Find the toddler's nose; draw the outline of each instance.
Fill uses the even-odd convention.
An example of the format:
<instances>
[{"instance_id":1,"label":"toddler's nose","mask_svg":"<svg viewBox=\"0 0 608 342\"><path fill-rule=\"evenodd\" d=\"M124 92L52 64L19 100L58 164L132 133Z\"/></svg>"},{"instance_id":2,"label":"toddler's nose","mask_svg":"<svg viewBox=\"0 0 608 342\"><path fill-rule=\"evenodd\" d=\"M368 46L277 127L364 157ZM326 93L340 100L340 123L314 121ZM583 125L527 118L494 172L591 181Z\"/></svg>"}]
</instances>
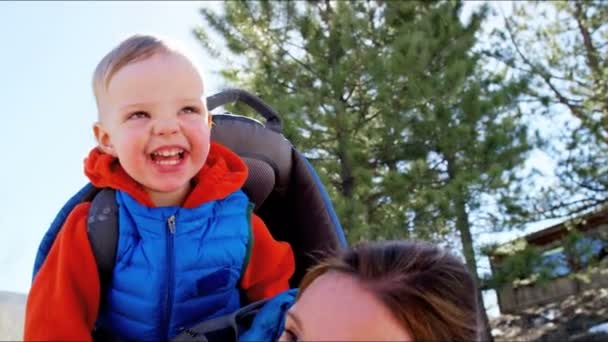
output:
<instances>
[{"instance_id":1,"label":"toddler's nose","mask_svg":"<svg viewBox=\"0 0 608 342\"><path fill-rule=\"evenodd\" d=\"M174 118L165 118L161 119L158 119L155 124L153 128L153 133L159 135L169 135L177 133L179 129L179 125L177 120Z\"/></svg>"}]
</instances>

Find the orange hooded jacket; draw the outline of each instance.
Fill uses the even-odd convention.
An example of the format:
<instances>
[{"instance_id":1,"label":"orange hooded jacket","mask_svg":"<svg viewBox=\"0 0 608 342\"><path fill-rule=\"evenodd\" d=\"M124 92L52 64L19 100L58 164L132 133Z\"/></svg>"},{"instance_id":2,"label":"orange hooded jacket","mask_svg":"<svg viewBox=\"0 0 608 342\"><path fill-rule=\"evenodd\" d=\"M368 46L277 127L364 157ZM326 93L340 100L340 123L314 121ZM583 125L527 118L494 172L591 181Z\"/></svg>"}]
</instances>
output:
<instances>
[{"instance_id":1,"label":"orange hooded jacket","mask_svg":"<svg viewBox=\"0 0 608 342\"><path fill-rule=\"evenodd\" d=\"M27 300L25 321L24 340L92 340L91 333L97 316L100 300L100 285L95 258L88 240L86 224L90 201L76 206L66 220L33 282ZM295 264L292 250L288 243L274 240L263 221L253 213L252 221L253 243L249 262L240 283L250 302L270 297L289 288L288 280L294 272ZM182 206L188 208L195 207L207 202L223 198L242 187L248 175L247 167L237 155L221 145L212 142L209 155L203 168L194 178L194 186ZM85 160L85 173L95 187L108 187L125 191L143 205L154 206L148 195L120 166L114 157L93 149Z\"/></svg>"}]
</instances>

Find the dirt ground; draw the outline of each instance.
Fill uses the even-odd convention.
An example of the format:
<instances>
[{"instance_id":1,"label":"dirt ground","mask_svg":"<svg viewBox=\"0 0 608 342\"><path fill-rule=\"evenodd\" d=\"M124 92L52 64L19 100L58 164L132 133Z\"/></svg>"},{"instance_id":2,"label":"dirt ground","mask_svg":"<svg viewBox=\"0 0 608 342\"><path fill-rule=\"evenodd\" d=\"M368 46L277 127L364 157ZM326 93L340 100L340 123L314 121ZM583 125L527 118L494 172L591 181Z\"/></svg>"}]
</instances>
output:
<instances>
[{"instance_id":1,"label":"dirt ground","mask_svg":"<svg viewBox=\"0 0 608 342\"><path fill-rule=\"evenodd\" d=\"M573 295L568 297L560 303L554 303L531 308L518 315L505 314L495 319L491 320L492 330L496 342L529 341L553 341L557 342L568 341L584 342L608 341L608 334L601 332L594 332L598 328L592 328L608 321L608 287L588 290L577 295Z\"/></svg>"}]
</instances>

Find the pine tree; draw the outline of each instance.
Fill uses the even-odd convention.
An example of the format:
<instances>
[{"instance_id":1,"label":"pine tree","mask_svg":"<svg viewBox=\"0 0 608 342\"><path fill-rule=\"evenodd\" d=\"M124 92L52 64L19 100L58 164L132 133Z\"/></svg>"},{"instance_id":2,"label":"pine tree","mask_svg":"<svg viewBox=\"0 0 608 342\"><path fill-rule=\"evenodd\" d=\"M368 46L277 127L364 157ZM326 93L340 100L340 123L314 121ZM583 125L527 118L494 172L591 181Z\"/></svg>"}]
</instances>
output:
<instances>
[{"instance_id":1,"label":"pine tree","mask_svg":"<svg viewBox=\"0 0 608 342\"><path fill-rule=\"evenodd\" d=\"M206 24L225 41L230 52L243 62L225 70L224 75L228 80L256 92L270 103L284 118L288 138L312 161L328 188L350 240L393 238L416 238L440 242L454 235L460 236L462 253L471 272L479 282L473 231L480 226L472 221L496 209L484 199L504 192L516 179L514 171L522 164L530 148L526 130L517 111L517 98L525 88L525 82L507 78L505 74L484 71L480 54L475 51L477 33L484 18L484 11L474 15L468 24L460 21L461 2L310 1L306 2L226 2L223 15L202 9ZM209 51L214 49L206 31L202 25L194 32ZM486 316L483 314L486 328L485 339L491 340Z\"/></svg>"},{"instance_id":2,"label":"pine tree","mask_svg":"<svg viewBox=\"0 0 608 342\"><path fill-rule=\"evenodd\" d=\"M377 101L377 86L372 83L371 74L386 73L385 70L371 70L367 68L379 69L381 61L376 46L384 45L382 34L375 26L380 26L382 8L373 3L321 2L300 3L296 2L227 2L225 6L225 16L220 16L203 9L203 14L208 24L223 36L231 53L239 55L246 60L241 66L225 70L224 76L248 89L254 89L263 99L272 99L272 104L284 118L286 135L312 162L326 184L351 240L358 240L380 234L401 236L405 233L384 228L397 226L404 219L395 204L386 203L382 187L376 182L384 176L378 168L380 162L371 153L380 139L379 132L381 118L374 107ZM205 31L197 28L196 33L208 47ZM380 224L378 210L395 217L389 222L389 215L382 215L385 221Z\"/></svg>"}]
</instances>

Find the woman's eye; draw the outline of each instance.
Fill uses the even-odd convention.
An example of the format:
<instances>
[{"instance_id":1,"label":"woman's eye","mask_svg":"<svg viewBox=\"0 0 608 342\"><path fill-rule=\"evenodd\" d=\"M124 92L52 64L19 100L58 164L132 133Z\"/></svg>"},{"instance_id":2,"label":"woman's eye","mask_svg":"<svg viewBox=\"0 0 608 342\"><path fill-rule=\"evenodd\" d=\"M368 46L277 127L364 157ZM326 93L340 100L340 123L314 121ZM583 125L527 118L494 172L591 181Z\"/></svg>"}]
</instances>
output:
<instances>
[{"instance_id":1,"label":"woman's eye","mask_svg":"<svg viewBox=\"0 0 608 342\"><path fill-rule=\"evenodd\" d=\"M200 110L198 108L191 106L185 106L181 111L182 113L189 114L196 114L200 113Z\"/></svg>"},{"instance_id":2,"label":"woman's eye","mask_svg":"<svg viewBox=\"0 0 608 342\"><path fill-rule=\"evenodd\" d=\"M138 112L134 112L128 115L128 119L130 120L133 119L137 119L148 118L149 116L150 115L146 112L140 111L136 111Z\"/></svg>"},{"instance_id":3,"label":"woman's eye","mask_svg":"<svg viewBox=\"0 0 608 342\"><path fill-rule=\"evenodd\" d=\"M294 342L299 341L299 339L298 335L291 330L287 328L282 332L284 333L280 336L279 341Z\"/></svg>"}]
</instances>

